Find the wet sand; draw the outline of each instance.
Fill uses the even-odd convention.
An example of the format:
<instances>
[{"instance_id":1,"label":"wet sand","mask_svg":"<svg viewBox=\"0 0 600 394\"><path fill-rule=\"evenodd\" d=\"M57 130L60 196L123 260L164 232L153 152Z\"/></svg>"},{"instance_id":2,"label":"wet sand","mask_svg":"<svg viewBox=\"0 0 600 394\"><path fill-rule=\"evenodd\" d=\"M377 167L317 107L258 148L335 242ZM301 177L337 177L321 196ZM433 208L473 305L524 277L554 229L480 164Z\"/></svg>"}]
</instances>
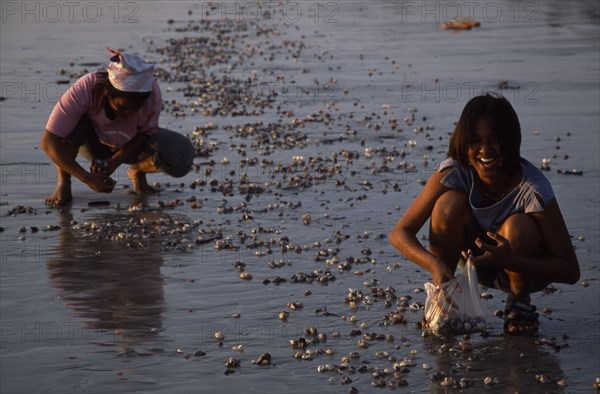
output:
<instances>
[{"instance_id":1,"label":"wet sand","mask_svg":"<svg viewBox=\"0 0 600 394\"><path fill-rule=\"evenodd\" d=\"M350 386L367 393L375 384L415 392L445 392L444 377L467 381L469 392L592 392L594 380L600 375L599 241L599 151L598 5L591 1L522 3L498 2L503 17L496 20L491 8L473 10L482 27L456 33L440 29L439 22L453 12L449 2L429 3L434 11L425 12L423 3L372 2L332 3L296 3L303 14L296 21L289 6L258 18L249 9L220 18L225 3L134 3L138 8L121 8L115 22L114 10L102 5L103 17L91 24L92 14L51 23L50 8L36 24L11 9L1 26L2 95L0 123L1 328L0 347L1 392L169 392L348 392ZM539 338L506 338L493 311L503 310L504 294L490 289L493 299L483 300L490 336L441 340L423 336L414 325L422 319L423 285L430 277L402 258L387 242L387 234L445 154L448 136L466 101L483 90L496 91L504 79L509 85L503 91L519 113L523 134L522 155L536 165L550 159L547 172L576 247L582 271L581 283L572 286L556 284L549 291L533 295L533 304L553 311L542 315ZM125 167L117 171L118 186L111 195L97 195L75 181L73 204L60 210L44 208L43 200L54 188L56 172L38 147L42 130L59 91L106 60L104 46L135 50L156 63L165 105L160 124L190 136L197 147L195 170L180 180L152 174L149 179L160 184L161 194L144 198L128 195ZM293 349L288 341L304 337L310 326L327 336L303 349ZM350 288L366 295L355 311L344 301ZM273 361L264 367L250 363L268 351ZM225 363L231 356L241 363L227 372ZM405 323L392 324L394 311L407 318ZM252 280L240 279L241 261ZM96 200L110 200L109 206L87 206ZM583 171L581 176L556 173L574 169ZM496 385L485 386L485 377L497 378ZM277 318L281 311L290 312L286 322ZM347 356L349 368L339 369ZM302 309L287 306L301 301Z\"/></svg>"}]
</instances>

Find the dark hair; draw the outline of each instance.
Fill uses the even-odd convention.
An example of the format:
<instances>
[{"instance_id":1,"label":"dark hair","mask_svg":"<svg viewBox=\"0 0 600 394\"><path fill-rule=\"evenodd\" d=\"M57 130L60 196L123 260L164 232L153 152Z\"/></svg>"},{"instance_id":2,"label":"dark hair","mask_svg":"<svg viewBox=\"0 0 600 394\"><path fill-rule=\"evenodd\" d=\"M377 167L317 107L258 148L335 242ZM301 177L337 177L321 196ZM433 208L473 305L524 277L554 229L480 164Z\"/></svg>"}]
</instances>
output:
<instances>
[{"instance_id":1,"label":"dark hair","mask_svg":"<svg viewBox=\"0 0 600 394\"><path fill-rule=\"evenodd\" d=\"M498 140L501 147L501 154L503 158L503 168L511 174L516 173L520 167L521 128L517 114L507 99L502 96L492 95L488 94L472 98L466 105L462 112L457 125L450 139L448 151L448 157L452 158L457 161L461 166L468 167L469 163L467 152L468 147L472 145L476 121L482 118L487 121L492 132Z\"/></svg>"},{"instance_id":2,"label":"dark hair","mask_svg":"<svg viewBox=\"0 0 600 394\"><path fill-rule=\"evenodd\" d=\"M108 97L123 97L136 103L140 103L146 100L151 94L151 92L128 92L119 90L112 86L109 80L107 71L96 71L97 78L92 89L92 96L94 104L97 110L102 110L106 106Z\"/></svg>"}]
</instances>

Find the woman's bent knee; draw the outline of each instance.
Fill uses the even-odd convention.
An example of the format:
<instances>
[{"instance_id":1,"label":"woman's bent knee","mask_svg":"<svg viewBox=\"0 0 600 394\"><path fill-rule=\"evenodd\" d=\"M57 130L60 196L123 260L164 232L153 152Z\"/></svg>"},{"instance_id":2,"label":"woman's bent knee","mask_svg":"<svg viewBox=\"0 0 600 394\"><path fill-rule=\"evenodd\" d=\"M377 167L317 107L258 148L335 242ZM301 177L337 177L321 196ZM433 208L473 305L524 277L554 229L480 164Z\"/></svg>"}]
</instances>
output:
<instances>
[{"instance_id":1,"label":"woman's bent knee","mask_svg":"<svg viewBox=\"0 0 600 394\"><path fill-rule=\"evenodd\" d=\"M154 166L166 174L176 178L185 176L191 169L195 155L195 150L193 145L187 137L177 132L165 129L158 129L160 130L147 141L146 146L150 148L153 152L154 160Z\"/></svg>"},{"instance_id":2,"label":"woman's bent knee","mask_svg":"<svg viewBox=\"0 0 600 394\"><path fill-rule=\"evenodd\" d=\"M509 240L512 249L517 253L524 255L535 255L540 253L542 248L542 237L538 226L535 220L530 216L526 214L513 214L506 219L498 231L502 236Z\"/></svg>"},{"instance_id":3,"label":"woman's bent knee","mask_svg":"<svg viewBox=\"0 0 600 394\"><path fill-rule=\"evenodd\" d=\"M456 190L448 190L438 198L434 206L431 216L432 226L446 226L450 224L455 225L466 225L471 219L471 211L468 196L463 192Z\"/></svg>"}]
</instances>

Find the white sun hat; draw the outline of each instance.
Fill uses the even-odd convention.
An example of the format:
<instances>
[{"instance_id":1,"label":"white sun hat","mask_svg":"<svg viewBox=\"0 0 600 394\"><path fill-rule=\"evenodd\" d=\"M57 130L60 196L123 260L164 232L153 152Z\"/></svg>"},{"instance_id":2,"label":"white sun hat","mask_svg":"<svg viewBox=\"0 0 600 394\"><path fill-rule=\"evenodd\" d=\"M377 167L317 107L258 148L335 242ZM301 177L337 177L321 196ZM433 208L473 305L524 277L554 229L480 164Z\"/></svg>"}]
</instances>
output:
<instances>
[{"instance_id":1,"label":"white sun hat","mask_svg":"<svg viewBox=\"0 0 600 394\"><path fill-rule=\"evenodd\" d=\"M107 67L109 76L109 80L112 86L118 90L126 92L151 92L153 87L154 78L153 77L153 65L146 63L140 56L133 54L125 54L107 47L108 51L114 55Z\"/></svg>"}]
</instances>

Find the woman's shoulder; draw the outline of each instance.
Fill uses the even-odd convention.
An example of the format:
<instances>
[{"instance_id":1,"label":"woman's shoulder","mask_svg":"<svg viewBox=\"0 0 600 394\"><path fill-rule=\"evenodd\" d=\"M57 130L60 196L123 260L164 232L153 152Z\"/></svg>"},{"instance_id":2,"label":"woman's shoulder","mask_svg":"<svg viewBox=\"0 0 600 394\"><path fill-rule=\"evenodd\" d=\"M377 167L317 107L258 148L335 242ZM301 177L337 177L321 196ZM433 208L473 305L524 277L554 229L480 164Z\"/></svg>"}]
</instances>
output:
<instances>
[{"instance_id":1,"label":"woman's shoulder","mask_svg":"<svg viewBox=\"0 0 600 394\"><path fill-rule=\"evenodd\" d=\"M109 76L108 75L105 71L101 70L98 70L91 72L84 75L80 78L80 80L87 81L89 81L93 83L103 78L107 78Z\"/></svg>"},{"instance_id":2,"label":"woman's shoulder","mask_svg":"<svg viewBox=\"0 0 600 394\"><path fill-rule=\"evenodd\" d=\"M456 168L460 169L461 167L459 163L454 159L450 157L449 157L440 162L438 169L440 172L446 169L451 168Z\"/></svg>"},{"instance_id":3,"label":"woman's shoulder","mask_svg":"<svg viewBox=\"0 0 600 394\"><path fill-rule=\"evenodd\" d=\"M438 167L438 171L442 176L441 183L449 188L458 189L465 191L469 190L471 177L469 175L468 169L466 169L459 164L454 158L448 158L443 160Z\"/></svg>"},{"instance_id":4,"label":"woman's shoulder","mask_svg":"<svg viewBox=\"0 0 600 394\"><path fill-rule=\"evenodd\" d=\"M529 181L534 183L538 182L549 183L548 179L546 177L539 168L526 159L521 158L521 165L523 173L523 178L525 181Z\"/></svg>"},{"instance_id":5,"label":"woman's shoulder","mask_svg":"<svg viewBox=\"0 0 600 394\"><path fill-rule=\"evenodd\" d=\"M540 169L524 158L521 158L521 162L523 173L523 183L542 199L543 203L546 204L555 196L550 182Z\"/></svg>"},{"instance_id":6,"label":"woman's shoulder","mask_svg":"<svg viewBox=\"0 0 600 394\"><path fill-rule=\"evenodd\" d=\"M439 164L438 168L438 172L443 173L455 173L461 177L465 177L469 176L469 169L464 167L456 160L452 158L446 158Z\"/></svg>"},{"instance_id":7,"label":"woman's shoulder","mask_svg":"<svg viewBox=\"0 0 600 394\"><path fill-rule=\"evenodd\" d=\"M87 90L91 91L98 80L102 78L102 71L98 70L99 71L94 71L86 74L82 76L75 82L73 86L82 90Z\"/></svg>"}]
</instances>

